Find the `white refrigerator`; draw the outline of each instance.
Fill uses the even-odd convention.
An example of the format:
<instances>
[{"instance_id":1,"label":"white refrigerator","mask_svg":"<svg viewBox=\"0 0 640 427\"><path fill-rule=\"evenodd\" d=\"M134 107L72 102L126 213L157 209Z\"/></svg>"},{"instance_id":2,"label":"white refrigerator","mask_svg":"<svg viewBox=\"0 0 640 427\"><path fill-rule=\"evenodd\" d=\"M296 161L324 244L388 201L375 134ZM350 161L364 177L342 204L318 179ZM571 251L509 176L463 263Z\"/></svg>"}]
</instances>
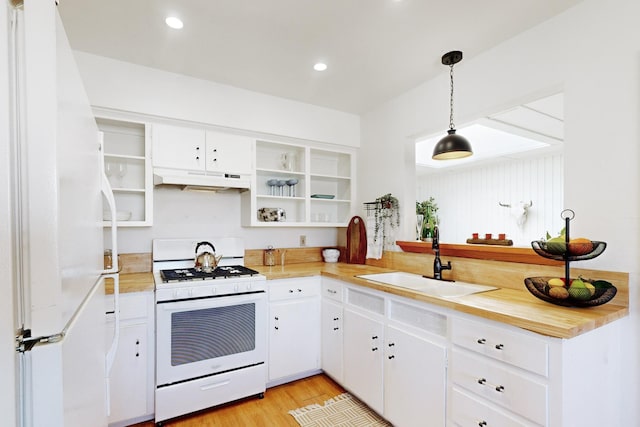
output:
<instances>
[{"instance_id":1,"label":"white refrigerator","mask_svg":"<svg viewBox=\"0 0 640 427\"><path fill-rule=\"evenodd\" d=\"M105 322L105 278L110 272L103 271L103 197L114 201L102 169L101 139L64 31L53 0L5 0L0 16L2 29L0 53L2 57L0 128L2 133L0 140L0 265L5 274L0 290L3 296L0 308L0 362L4 372L0 380L0 412L9 417L6 425L71 427L107 425L108 399L108 353ZM112 239L114 262L118 258L115 233Z\"/></svg>"}]
</instances>

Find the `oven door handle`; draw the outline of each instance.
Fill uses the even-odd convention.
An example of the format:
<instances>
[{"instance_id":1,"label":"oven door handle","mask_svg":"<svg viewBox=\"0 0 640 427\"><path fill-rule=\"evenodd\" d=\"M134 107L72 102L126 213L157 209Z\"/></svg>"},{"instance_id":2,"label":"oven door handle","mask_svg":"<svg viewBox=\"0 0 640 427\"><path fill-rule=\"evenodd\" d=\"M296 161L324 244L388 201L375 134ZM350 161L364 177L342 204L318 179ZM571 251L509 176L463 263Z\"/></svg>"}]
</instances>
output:
<instances>
[{"instance_id":1,"label":"oven door handle","mask_svg":"<svg viewBox=\"0 0 640 427\"><path fill-rule=\"evenodd\" d=\"M182 300L158 303L158 308L166 312L171 312L201 308L210 308L241 304L249 302L260 302L266 299L266 292L260 292L258 293L239 295L233 295L221 297L216 297L191 300Z\"/></svg>"}]
</instances>

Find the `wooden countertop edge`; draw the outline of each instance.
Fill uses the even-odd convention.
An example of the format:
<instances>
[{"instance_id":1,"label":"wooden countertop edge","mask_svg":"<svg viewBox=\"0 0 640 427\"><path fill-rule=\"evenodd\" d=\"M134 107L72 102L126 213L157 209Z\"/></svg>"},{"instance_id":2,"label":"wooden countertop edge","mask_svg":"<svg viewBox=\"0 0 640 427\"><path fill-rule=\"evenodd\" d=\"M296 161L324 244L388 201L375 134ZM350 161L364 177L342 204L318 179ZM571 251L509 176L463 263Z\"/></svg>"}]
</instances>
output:
<instances>
[{"instance_id":1,"label":"wooden countertop edge","mask_svg":"<svg viewBox=\"0 0 640 427\"><path fill-rule=\"evenodd\" d=\"M321 275L368 288L454 310L511 325L540 334L558 338L572 338L629 315L628 307L610 303L590 308L571 308L556 306L537 299L527 291L502 288L494 291L447 299L434 297L407 289L355 277L359 275L395 271L391 269L367 265L336 263L314 262L271 267L261 266L248 266L262 273L270 280L305 277ZM130 273L120 275L120 293L155 291L152 272ZM113 293L112 281L107 278L106 289L107 294Z\"/></svg>"},{"instance_id":2,"label":"wooden countertop edge","mask_svg":"<svg viewBox=\"0 0 640 427\"><path fill-rule=\"evenodd\" d=\"M270 279L290 278L320 275L391 294L436 305L442 307L511 325L547 336L558 338L573 338L624 317L629 314L628 307L609 303L601 306L589 308L570 308L553 305L537 299L525 289L519 290L503 288L488 292L453 298L442 298L434 297L407 289L355 277L357 275L396 271L391 269L366 265L346 264L342 263L332 264L317 262L319 263L298 264L282 267L252 266Z\"/></svg>"}]
</instances>

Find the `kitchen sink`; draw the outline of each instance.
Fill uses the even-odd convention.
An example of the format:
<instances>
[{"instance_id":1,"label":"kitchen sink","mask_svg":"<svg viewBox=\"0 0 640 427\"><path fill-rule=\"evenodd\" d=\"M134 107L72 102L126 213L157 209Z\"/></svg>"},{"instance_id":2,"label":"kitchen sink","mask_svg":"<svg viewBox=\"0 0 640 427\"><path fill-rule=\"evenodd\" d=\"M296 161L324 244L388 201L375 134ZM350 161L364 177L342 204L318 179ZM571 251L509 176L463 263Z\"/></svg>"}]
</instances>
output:
<instances>
[{"instance_id":1,"label":"kitchen sink","mask_svg":"<svg viewBox=\"0 0 640 427\"><path fill-rule=\"evenodd\" d=\"M405 288L433 296L442 297L458 297L498 289L497 287L474 284L464 282L454 281L437 280L429 278L416 274L401 272L391 272L387 273L383 273L360 275L356 277L394 286Z\"/></svg>"}]
</instances>

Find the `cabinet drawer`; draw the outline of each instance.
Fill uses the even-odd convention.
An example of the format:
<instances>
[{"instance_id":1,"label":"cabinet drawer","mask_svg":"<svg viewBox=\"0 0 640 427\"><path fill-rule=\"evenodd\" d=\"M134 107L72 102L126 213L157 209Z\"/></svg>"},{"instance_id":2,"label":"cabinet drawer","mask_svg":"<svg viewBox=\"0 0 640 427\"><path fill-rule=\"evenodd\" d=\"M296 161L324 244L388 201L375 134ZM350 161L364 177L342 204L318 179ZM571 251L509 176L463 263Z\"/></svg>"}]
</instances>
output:
<instances>
[{"instance_id":1,"label":"cabinet drawer","mask_svg":"<svg viewBox=\"0 0 640 427\"><path fill-rule=\"evenodd\" d=\"M454 384L464 388L526 418L542 425L546 425L547 415L547 401L548 389L547 385L520 374L509 368L481 357L469 354L454 348L452 358L452 377Z\"/></svg>"},{"instance_id":2,"label":"cabinet drawer","mask_svg":"<svg viewBox=\"0 0 640 427\"><path fill-rule=\"evenodd\" d=\"M383 296L375 295L349 287L347 288L346 297L347 303L373 313L384 315L385 313L385 300Z\"/></svg>"},{"instance_id":3,"label":"cabinet drawer","mask_svg":"<svg viewBox=\"0 0 640 427\"><path fill-rule=\"evenodd\" d=\"M332 279L322 278L322 296L336 301L343 302L343 286L341 282Z\"/></svg>"},{"instance_id":4,"label":"cabinet drawer","mask_svg":"<svg viewBox=\"0 0 640 427\"><path fill-rule=\"evenodd\" d=\"M265 383L266 373L264 364L258 365L234 371L185 382L169 387L164 387L156 389L156 399L155 422L161 421L181 415L188 412L193 412L249 396L265 392ZM190 396L187 402L184 396Z\"/></svg>"},{"instance_id":5,"label":"cabinet drawer","mask_svg":"<svg viewBox=\"0 0 640 427\"><path fill-rule=\"evenodd\" d=\"M451 400L451 407L450 418L456 426L465 427L469 426L504 427L534 427L538 425L519 419L505 411L491 406L480 399L464 391L454 387L452 391Z\"/></svg>"},{"instance_id":6,"label":"cabinet drawer","mask_svg":"<svg viewBox=\"0 0 640 427\"><path fill-rule=\"evenodd\" d=\"M147 305L148 298L152 298L152 293L140 292L133 293L128 293L120 294L119 302L120 306L120 320L136 319L138 318L147 320L148 314L148 303ZM114 299L113 295L107 295L107 302L106 309L107 313L112 313L114 310Z\"/></svg>"},{"instance_id":7,"label":"cabinet drawer","mask_svg":"<svg viewBox=\"0 0 640 427\"><path fill-rule=\"evenodd\" d=\"M547 377L548 373L548 360L549 344L543 340L533 337L524 333L517 333L500 328L458 318L454 318L452 324L452 339L454 344L484 355L535 373Z\"/></svg>"},{"instance_id":8,"label":"cabinet drawer","mask_svg":"<svg viewBox=\"0 0 640 427\"><path fill-rule=\"evenodd\" d=\"M277 280L270 283L268 281L268 292L270 301L276 301L317 296L320 296L320 285L318 277L310 277L306 278L301 278Z\"/></svg>"}]
</instances>

